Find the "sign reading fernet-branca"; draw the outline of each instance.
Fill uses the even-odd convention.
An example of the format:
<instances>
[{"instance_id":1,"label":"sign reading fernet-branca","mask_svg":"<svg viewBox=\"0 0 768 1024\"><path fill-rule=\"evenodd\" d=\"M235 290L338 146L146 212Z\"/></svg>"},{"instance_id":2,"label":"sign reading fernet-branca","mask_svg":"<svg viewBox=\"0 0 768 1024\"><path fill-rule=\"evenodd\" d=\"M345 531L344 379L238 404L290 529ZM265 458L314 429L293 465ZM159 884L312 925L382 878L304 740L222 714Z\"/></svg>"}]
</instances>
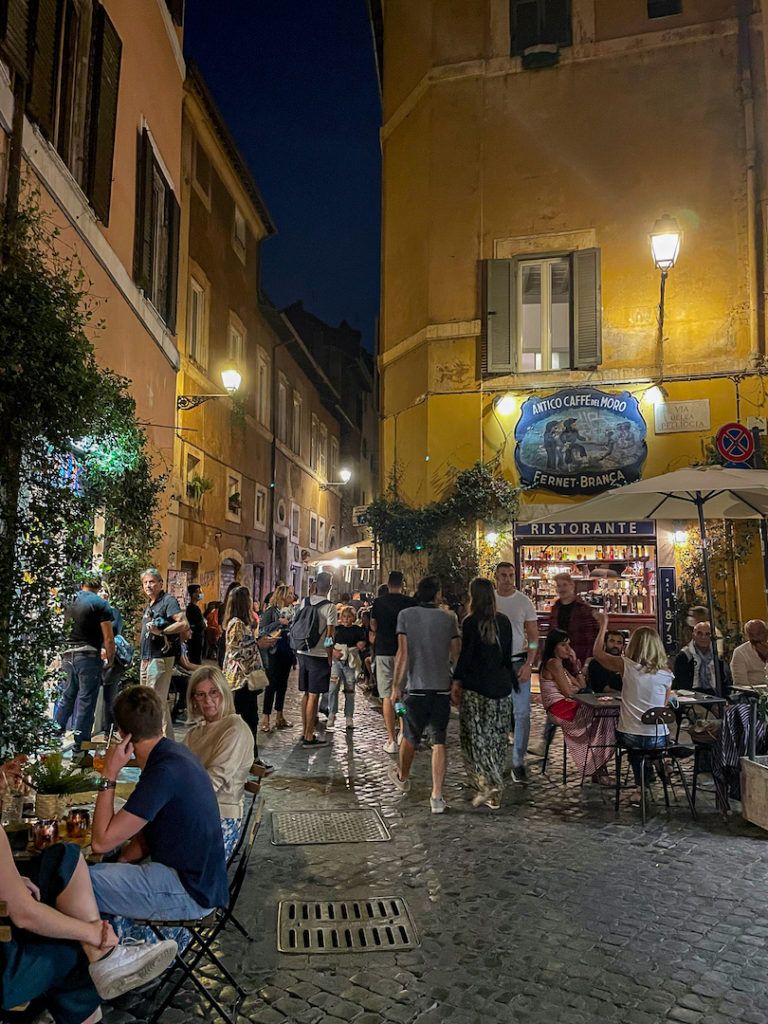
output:
<instances>
[{"instance_id":1,"label":"sign reading fernet-branca","mask_svg":"<svg viewBox=\"0 0 768 1024\"><path fill-rule=\"evenodd\" d=\"M561 390L545 397L532 397L523 404L515 432L515 460L523 486L552 491L559 494L587 494L596 493L639 480L647 453L646 426L636 399L627 392L611 392L585 387Z\"/></svg>"}]
</instances>

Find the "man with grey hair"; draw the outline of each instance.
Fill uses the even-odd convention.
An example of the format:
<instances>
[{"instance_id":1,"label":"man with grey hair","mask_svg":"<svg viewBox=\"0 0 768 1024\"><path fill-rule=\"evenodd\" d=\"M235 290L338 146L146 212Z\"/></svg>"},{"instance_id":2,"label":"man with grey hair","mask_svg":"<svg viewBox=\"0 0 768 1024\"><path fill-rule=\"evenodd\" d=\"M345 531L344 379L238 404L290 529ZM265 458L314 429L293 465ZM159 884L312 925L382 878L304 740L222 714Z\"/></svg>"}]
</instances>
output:
<instances>
[{"instance_id":1,"label":"man with grey hair","mask_svg":"<svg viewBox=\"0 0 768 1024\"><path fill-rule=\"evenodd\" d=\"M291 645L297 656L298 664L298 689L303 694L302 703L303 738L301 746L308 747L326 745L328 741L315 735L319 697L329 692L334 631L337 621L337 608L329 599L332 577L330 573L320 571L314 582L314 592L306 597L295 615L290 635Z\"/></svg>"},{"instance_id":2,"label":"man with grey hair","mask_svg":"<svg viewBox=\"0 0 768 1024\"><path fill-rule=\"evenodd\" d=\"M169 738L173 738L173 728L168 702L168 696L176 657L180 652L179 633L186 623L185 616L176 598L163 590L163 578L156 568L148 568L141 575L142 589L149 600L142 619L141 634L141 665L140 682L154 688L163 703L165 732Z\"/></svg>"},{"instance_id":3,"label":"man with grey hair","mask_svg":"<svg viewBox=\"0 0 768 1024\"><path fill-rule=\"evenodd\" d=\"M749 688L766 683L766 673L768 669L768 627L764 621L759 619L754 619L746 622L744 628L746 642L738 646L734 649L730 665L734 688Z\"/></svg>"}]
</instances>

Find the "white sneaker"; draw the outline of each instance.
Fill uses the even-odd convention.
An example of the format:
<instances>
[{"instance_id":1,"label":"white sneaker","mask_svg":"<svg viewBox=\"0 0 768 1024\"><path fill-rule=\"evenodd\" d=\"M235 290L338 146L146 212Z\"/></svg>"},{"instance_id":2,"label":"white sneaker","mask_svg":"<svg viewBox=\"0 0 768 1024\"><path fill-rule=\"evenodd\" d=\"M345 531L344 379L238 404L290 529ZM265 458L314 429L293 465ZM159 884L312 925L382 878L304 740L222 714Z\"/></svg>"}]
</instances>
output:
<instances>
[{"instance_id":1,"label":"white sneaker","mask_svg":"<svg viewBox=\"0 0 768 1024\"><path fill-rule=\"evenodd\" d=\"M383 750L389 754L396 754L398 751L398 743L395 741L389 741L383 745Z\"/></svg>"},{"instance_id":2,"label":"white sneaker","mask_svg":"<svg viewBox=\"0 0 768 1024\"><path fill-rule=\"evenodd\" d=\"M354 729L354 720L352 716L346 716L346 730L350 730Z\"/></svg>"},{"instance_id":3,"label":"white sneaker","mask_svg":"<svg viewBox=\"0 0 768 1024\"><path fill-rule=\"evenodd\" d=\"M173 961L177 953L177 943L172 940L164 940L154 944L143 943L135 945L122 944L115 947L107 957L89 965L90 976L100 998L109 1001L160 976Z\"/></svg>"},{"instance_id":4,"label":"white sneaker","mask_svg":"<svg viewBox=\"0 0 768 1024\"><path fill-rule=\"evenodd\" d=\"M335 725L335 721L336 717L335 713L329 715L326 724L326 729L333 729Z\"/></svg>"},{"instance_id":5,"label":"white sneaker","mask_svg":"<svg viewBox=\"0 0 768 1024\"><path fill-rule=\"evenodd\" d=\"M430 797L430 805L431 813L436 814L440 814L445 813L447 809L447 805L445 801L442 797L438 798L434 798Z\"/></svg>"},{"instance_id":6,"label":"white sneaker","mask_svg":"<svg viewBox=\"0 0 768 1024\"><path fill-rule=\"evenodd\" d=\"M397 764L394 764L389 767L388 774L390 779L399 791L403 792L407 792L410 790L411 784L409 779L401 780L399 773L399 768Z\"/></svg>"}]
</instances>

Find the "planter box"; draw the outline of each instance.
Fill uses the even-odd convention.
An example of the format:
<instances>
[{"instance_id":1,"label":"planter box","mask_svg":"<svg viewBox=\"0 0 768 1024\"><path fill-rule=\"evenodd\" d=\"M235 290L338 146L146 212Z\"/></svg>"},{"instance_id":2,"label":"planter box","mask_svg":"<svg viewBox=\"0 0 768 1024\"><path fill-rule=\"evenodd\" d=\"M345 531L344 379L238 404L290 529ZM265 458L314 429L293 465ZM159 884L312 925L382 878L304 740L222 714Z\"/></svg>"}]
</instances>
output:
<instances>
[{"instance_id":1,"label":"planter box","mask_svg":"<svg viewBox=\"0 0 768 1024\"><path fill-rule=\"evenodd\" d=\"M755 761L751 761L747 758L741 758L741 800L743 817L752 823L768 831L768 756L758 756Z\"/></svg>"}]
</instances>

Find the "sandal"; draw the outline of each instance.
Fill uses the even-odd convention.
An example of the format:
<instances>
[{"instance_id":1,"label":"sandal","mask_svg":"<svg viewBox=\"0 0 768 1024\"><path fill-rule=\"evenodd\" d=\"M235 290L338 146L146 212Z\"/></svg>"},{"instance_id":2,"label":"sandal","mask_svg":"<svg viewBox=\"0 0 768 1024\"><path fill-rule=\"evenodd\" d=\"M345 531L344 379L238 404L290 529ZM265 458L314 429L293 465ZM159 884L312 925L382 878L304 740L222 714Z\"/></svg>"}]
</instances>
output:
<instances>
[{"instance_id":1,"label":"sandal","mask_svg":"<svg viewBox=\"0 0 768 1024\"><path fill-rule=\"evenodd\" d=\"M274 728L279 730L284 729L293 728L293 723L289 723L282 715L278 715L275 724Z\"/></svg>"},{"instance_id":2,"label":"sandal","mask_svg":"<svg viewBox=\"0 0 768 1024\"><path fill-rule=\"evenodd\" d=\"M270 715L262 715L261 721L259 725L259 731L265 733L269 733L271 730L270 719Z\"/></svg>"}]
</instances>

